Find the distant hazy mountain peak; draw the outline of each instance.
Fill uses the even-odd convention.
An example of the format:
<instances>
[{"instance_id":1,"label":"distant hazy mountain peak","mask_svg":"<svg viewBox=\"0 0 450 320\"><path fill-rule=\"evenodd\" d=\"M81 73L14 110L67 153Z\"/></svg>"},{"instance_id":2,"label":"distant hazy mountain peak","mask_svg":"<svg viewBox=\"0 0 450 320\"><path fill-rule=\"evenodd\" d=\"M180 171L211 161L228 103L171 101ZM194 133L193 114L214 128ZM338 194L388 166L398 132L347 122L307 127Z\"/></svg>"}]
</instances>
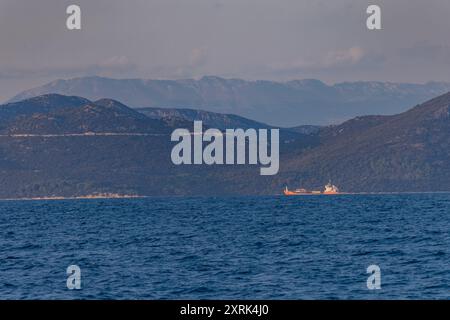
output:
<instances>
[{"instance_id":1,"label":"distant hazy mountain peak","mask_svg":"<svg viewBox=\"0 0 450 320\"><path fill-rule=\"evenodd\" d=\"M226 79L218 76L208 75L206 76L204 76L200 78L200 81L207 81L205 82L211 81L215 81L222 82L228 80Z\"/></svg>"},{"instance_id":2,"label":"distant hazy mountain peak","mask_svg":"<svg viewBox=\"0 0 450 320\"><path fill-rule=\"evenodd\" d=\"M287 82L287 84L289 84L299 86L318 87L318 88L323 87L327 87L327 84L319 80L315 79L303 79L301 80L292 80Z\"/></svg>"}]
</instances>

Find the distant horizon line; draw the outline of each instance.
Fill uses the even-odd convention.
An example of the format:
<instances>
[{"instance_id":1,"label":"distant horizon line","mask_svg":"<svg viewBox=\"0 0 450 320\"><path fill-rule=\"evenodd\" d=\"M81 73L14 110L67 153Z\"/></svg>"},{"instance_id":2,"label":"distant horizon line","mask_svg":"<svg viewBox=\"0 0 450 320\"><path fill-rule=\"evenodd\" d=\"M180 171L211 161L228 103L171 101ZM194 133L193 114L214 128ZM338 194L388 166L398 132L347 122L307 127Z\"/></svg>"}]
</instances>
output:
<instances>
[{"instance_id":1,"label":"distant horizon line","mask_svg":"<svg viewBox=\"0 0 450 320\"><path fill-rule=\"evenodd\" d=\"M206 74L201 76L193 77L166 78L160 77L148 78L150 77L118 77L98 75L92 75L78 76L63 78L56 78L44 84L48 84L60 81L68 81L73 80L95 78L111 80L132 80L155 81L199 81L209 79L217 79L230 81L235 80L249 82L267 82L278 83L303 82L311 81L320 82L328 86L334 86L340 84L369 83L398 84L418 85L437 84L450 84L450 81L430 80L419 82L412 81L408 82L404 81L380 80L357 80L327 81L317 78L306 77L304 78L294 78L287 80L272 80L268 78L258 78L232 77L210 74Z\"/></svg>"}]
</instances>

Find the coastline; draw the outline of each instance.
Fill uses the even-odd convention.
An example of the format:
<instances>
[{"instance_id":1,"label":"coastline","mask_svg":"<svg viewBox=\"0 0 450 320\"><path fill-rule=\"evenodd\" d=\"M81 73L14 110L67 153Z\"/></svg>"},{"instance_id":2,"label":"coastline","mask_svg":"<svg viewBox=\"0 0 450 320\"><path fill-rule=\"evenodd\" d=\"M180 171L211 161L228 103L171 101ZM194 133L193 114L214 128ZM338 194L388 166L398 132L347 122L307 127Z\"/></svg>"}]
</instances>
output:
<instances>
[{"instance_id":1,"label":"coastline","mask_svg":"<svg viewBox=\"0 0 450 320\"><path fill-rule=\"evenodd\" d=\"M35 201L78 200L87 200L110 199L140 199L156 197L162 197L181 198L185 197L190 198L221 197L220 195L209 196L199 195L157 195L152 196L150 195L132 195L110 194L101 194L97 195L71 196L66 197L62 196L24 197L26 198L0 198L0 202L3 201ZM287 196L283 194L259 195L224 195L223 197L279 197L283 198L310 197L327 197L351 196L358 195L362 196L379 195L403 195L426 194L450 194L450 191L405 191L403 192L367 192L351 193L325 194L305 194L291 195Z\"/></svg>"},{"instance_id":2,"label":"coastline","mask_svg":"<svg viewBox=\"0 0 450 320\"><path fill-rule=\"evenodd\" d=\"M142 198L146 198L149 196L135 195L130 195L110 194L100 194L96 195L74 196L64 197L66 196L48 196L40 197L18 198L0 198L0 201L33 201L62 200L79 200L102 199L127 199Z\"/></svg>"}]
</instances>

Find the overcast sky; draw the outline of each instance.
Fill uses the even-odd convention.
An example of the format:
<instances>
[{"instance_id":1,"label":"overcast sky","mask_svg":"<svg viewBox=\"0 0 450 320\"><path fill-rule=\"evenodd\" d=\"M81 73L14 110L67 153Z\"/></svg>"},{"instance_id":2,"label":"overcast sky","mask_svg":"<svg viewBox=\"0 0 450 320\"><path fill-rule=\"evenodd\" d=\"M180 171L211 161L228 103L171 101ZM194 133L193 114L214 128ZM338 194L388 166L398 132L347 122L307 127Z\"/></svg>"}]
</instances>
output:
<instances>
[{"instance_id":1,"label":"overcast sky","mask_svg":"<svg viewBox=\"0 0 450 320\"><path fill-rule=\"evenodd\" d=\"M0 0L0 101L10 97L20 91L59 78L69 78L88 75L97 75L121 78L137 77L170 79L179 78L198 78L205 75L254 79L289 80L293 79L316 78L329 83L347 81L372 80L404 82L450 81L450 1L446 0L307 0L75 0ZM70 31L66 29L66 6L77 3L82 8L82 31ZM366 9L369 4L379 4L382 9L382 31L370 31L366 29Z\"/></svg>"}]
</instances>

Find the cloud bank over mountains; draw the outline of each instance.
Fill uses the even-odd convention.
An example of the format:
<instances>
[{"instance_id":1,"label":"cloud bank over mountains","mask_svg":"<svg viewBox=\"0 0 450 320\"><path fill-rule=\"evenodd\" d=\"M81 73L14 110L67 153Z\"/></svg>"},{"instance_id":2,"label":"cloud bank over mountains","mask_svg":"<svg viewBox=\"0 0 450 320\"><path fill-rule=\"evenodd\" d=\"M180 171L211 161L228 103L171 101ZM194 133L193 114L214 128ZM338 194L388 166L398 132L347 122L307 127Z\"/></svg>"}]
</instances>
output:
<instances>
[{"instance_id":1,"label":"cloud bank over mountains","mask_svg":"<svg viewBox=\"0 0 450 320\"><path fill-rule=\"evenodd\" d=\"M22 0L3 0L0 4L0 38L3 46L0 61L0 99L4 99L13 91L17 92L55 79L98 75L119 78L158 78L162 79L199 78L205 75L215 75L230 78L281 80L317 78L327 83L366 80L421 83L429 81L450 81L450 75L446 71L450 65L450 41L447 35L450 25L447 15L450 10L450 3L438 0L424 2L418 0L378 1L382 11L383 31L370 32L365 27L367 3L353 0L319 1L268 0L228 1L190 0L121 1L117 0L77 1L82 9L83 28L79 31L68 31L64 25L66 2L54 0L34 2Z\"/></svg>"}]
</instances>

